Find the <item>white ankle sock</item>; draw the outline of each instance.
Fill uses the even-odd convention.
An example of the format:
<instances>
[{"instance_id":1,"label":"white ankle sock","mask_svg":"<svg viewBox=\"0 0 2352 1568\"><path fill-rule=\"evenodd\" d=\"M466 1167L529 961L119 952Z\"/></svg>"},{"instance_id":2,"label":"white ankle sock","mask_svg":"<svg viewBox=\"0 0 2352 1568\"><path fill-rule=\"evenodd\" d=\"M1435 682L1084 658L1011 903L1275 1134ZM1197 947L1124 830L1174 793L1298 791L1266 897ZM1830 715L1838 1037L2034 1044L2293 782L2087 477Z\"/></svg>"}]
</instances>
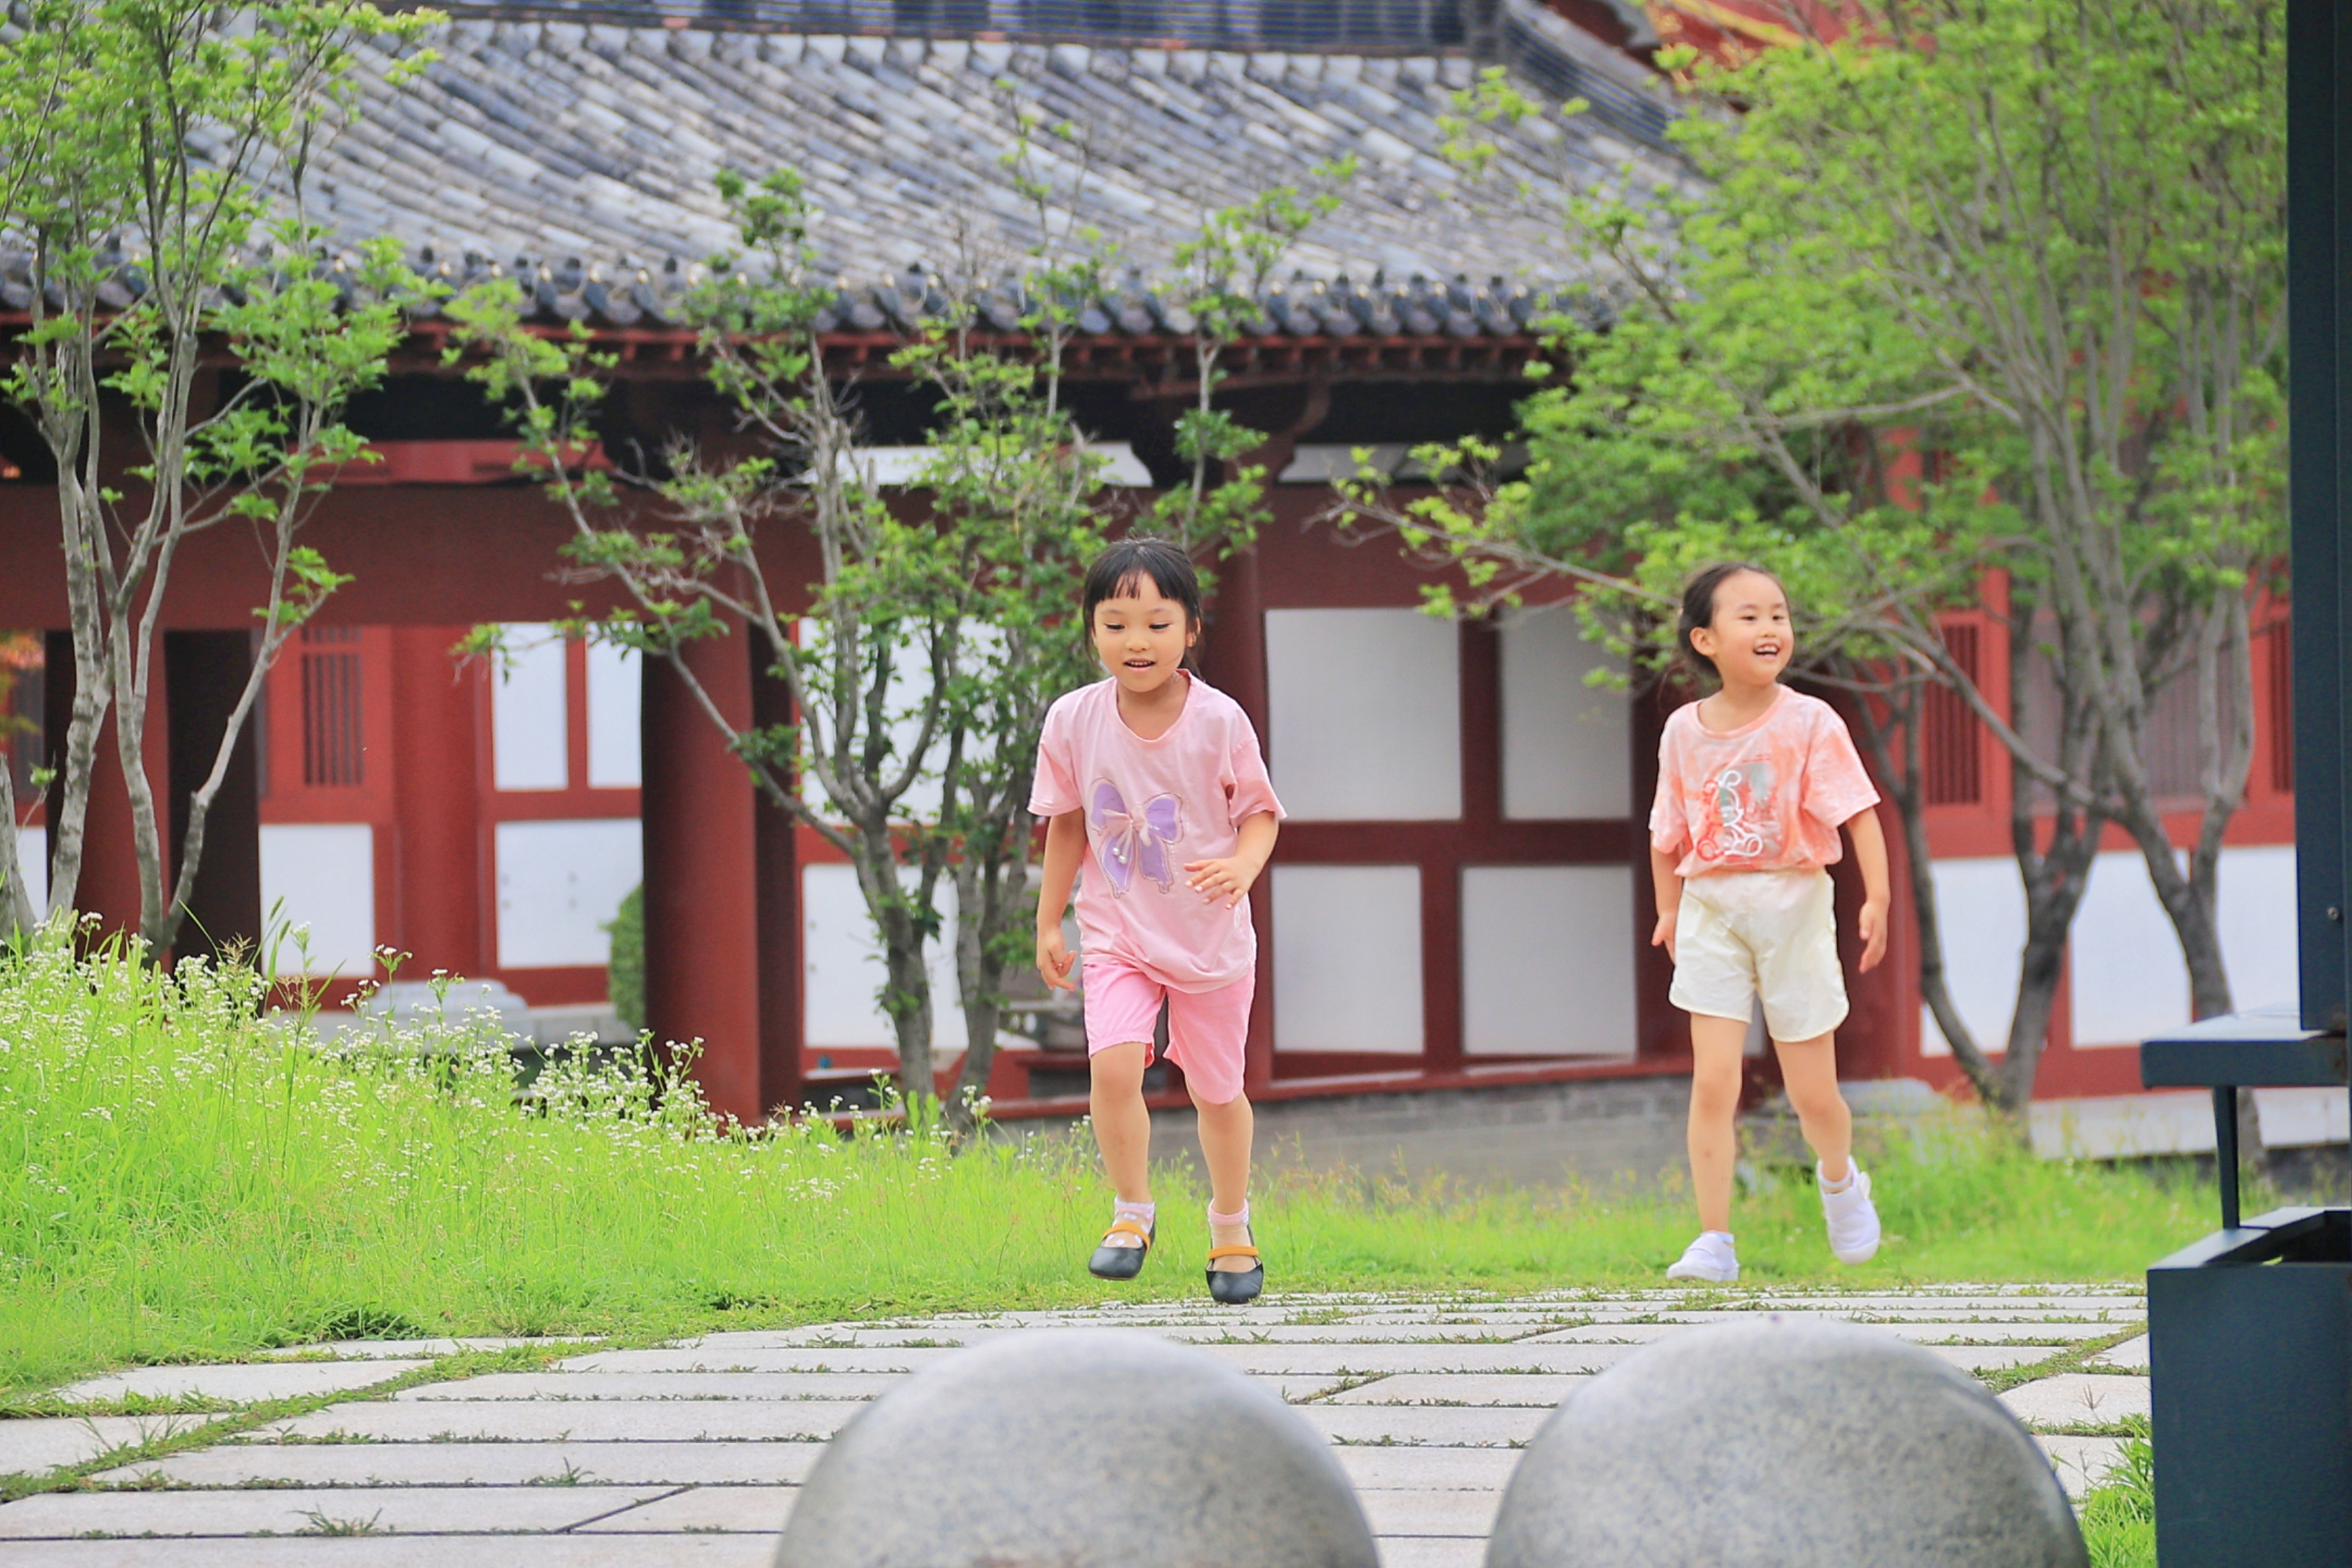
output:
<instances>
[{"instance_id":1,"label":"white ankle sock","mask_svg":"<svg viewBox=\"0 0 2352 1568\"><path fill-rule=\"evenodd\" d=\"M1822 1191L1826 1194L1841 1194L1848 1190L1853 1184L1857 1166L1850 1156L1848 1162L1848 1174L1843 1179L1834 1183L1830 1182L1823 1173L1821 1163L1817 1161L1817 1181Z\"/></svg>"},{"instance_id":2,"label":"white ankle sock","mask_svg":"<svg viewBox=\"0 0 2352 1568\"><path fill-rule=\"evenodd\" d=\"M1212 1226L1245 1226L1249 1224L1250 1208L1245 1201L1238 1215L1223 1214L1216 1210L1212 1203L1207 1209L1207 1219Z\"/></svg>"},{"instance_id":3,"label":"white ankle sock","mask_svg":"<svg viewBox=\"0 0 2352 1568\"><path fill-rule=\"evenodd\" d=\"M1114 1220L1131 1220L1150 1230L1156 1222L1156 1203L1136 1204L1115 1200L1114 1208Z\"/></svg>"},{"instance_id":4,"label":"white ankle sock","mask_svg":"<svg viewBox=\"0 0 2352 1568\"><path fill-rule=\"evenodd\" d=\"M1718 1242L1727 1249L1733 1248L1735 1245L1735 1239L1732 1233L1721 1231L1709 1230L1701 1232L1701 1240L1711 1238Z\"/></svg>"}]
</instances>

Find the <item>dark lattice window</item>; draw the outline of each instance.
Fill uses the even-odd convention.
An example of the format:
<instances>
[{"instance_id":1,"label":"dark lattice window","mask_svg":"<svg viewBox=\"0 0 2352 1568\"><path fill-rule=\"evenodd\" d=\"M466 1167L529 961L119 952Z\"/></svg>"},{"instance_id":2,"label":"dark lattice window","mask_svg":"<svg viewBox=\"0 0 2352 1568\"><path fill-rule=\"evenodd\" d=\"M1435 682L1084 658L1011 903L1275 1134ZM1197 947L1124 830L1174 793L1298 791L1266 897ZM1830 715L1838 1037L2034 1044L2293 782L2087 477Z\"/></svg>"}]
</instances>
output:
<instances>
[{"instance_id":1,"label":"dark lattice window","mask_svg":"<svg viewBox=\"0 0 2352 1568\"><path fill-rule=\"evenodd\" d=\"M1973 805L1982 802L1982 726L1962 696L1947 686L1931 686L1925 694L1923 723L1924 791L1926 803L1932 805ZM1944 639L1954 662L1973 683L1980 679L1980 627L1969 625L1949 625L1943 629Z\"/></svg>"},{"instance_id":2,"label":"dark lattice window","mask_svg":"<svg viewBox=\"0 0 2352 1568\"><path fill-rule=\"evenodd\" d=\"M301 634L300 675L302 714L303 783L310 786L357 786L363 782L361 668L356 627L305 627Z\"/></svg>"}]
</instances>

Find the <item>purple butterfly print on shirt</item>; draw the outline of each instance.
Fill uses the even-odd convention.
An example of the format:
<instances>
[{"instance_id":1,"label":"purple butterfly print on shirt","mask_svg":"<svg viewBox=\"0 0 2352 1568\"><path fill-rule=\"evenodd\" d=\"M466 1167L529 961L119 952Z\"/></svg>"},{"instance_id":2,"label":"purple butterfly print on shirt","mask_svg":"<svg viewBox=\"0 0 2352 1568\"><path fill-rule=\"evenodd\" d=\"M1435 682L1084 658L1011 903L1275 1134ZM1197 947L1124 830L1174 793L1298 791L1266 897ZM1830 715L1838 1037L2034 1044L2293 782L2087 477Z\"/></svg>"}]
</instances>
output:
<instances>
[{"instance_id":1,"label":"purple butterfly print on shirt","mask_svg":"<svg viewBox=\"0 0 2352 1568\"><path fill-rule=\"evenodd\" d=\"M1108 780L1098 780L1093 787L1088 823L1099 837L1099 861L1115 895L1122 895L1129 889L1138 868L1164 891L1173 890L1176 866L1169 850L1181 836L1181 801L1171 794L1161 794L1145 802L1139 813L1131 813L1118 789Z\"/></svg>"}]
</instances>

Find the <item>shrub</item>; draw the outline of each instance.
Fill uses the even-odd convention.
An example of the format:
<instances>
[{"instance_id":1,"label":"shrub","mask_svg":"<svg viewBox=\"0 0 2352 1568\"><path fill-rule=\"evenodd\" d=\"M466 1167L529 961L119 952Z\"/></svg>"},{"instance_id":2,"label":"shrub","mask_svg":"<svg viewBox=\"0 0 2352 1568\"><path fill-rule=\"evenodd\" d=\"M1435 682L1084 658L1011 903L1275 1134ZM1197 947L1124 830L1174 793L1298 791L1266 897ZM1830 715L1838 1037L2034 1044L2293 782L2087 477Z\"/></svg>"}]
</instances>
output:
<instances>
[{"instance_id":1,"label":"shrub","mask_svg":"<svg viewBox=\"0 0 2352 1568\"><path fill-rule=\"evenodd\" d=\"M644 889L640 883L624 898L614 919L602 927L612 937L608 970L608 998L616 1016L633 1030L645 1028L644 982Z\"/></svg>"}]
</instances>

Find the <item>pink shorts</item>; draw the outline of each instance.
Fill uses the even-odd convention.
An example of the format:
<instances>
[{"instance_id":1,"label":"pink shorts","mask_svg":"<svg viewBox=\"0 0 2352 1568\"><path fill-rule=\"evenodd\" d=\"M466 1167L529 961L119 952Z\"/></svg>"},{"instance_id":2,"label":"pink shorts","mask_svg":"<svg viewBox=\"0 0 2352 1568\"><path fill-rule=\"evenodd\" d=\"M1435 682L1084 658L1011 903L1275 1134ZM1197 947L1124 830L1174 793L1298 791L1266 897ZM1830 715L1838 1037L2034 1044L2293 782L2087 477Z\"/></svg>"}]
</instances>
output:
<instances>
[{"instance_id":1,"label":"pink shorts","mask_svg":"<svg viewBox=\"0 0 2352 1568\"><path fill-rule=\"evenodd\" d=\"M1192 1092L1208 1104L1225 1104L1243 1093L1245 1039L1255 984L1255 973L1212 991L1191 993L1170 989L1125 962L1103 961L1083 966L1084 1009L1089 1055L1129 1042L1152 1043L1161 1001L1167 999L1170 1016L1170 1041L1167 1056L1181 1068Z\"/></svg>"}]
</instances>

